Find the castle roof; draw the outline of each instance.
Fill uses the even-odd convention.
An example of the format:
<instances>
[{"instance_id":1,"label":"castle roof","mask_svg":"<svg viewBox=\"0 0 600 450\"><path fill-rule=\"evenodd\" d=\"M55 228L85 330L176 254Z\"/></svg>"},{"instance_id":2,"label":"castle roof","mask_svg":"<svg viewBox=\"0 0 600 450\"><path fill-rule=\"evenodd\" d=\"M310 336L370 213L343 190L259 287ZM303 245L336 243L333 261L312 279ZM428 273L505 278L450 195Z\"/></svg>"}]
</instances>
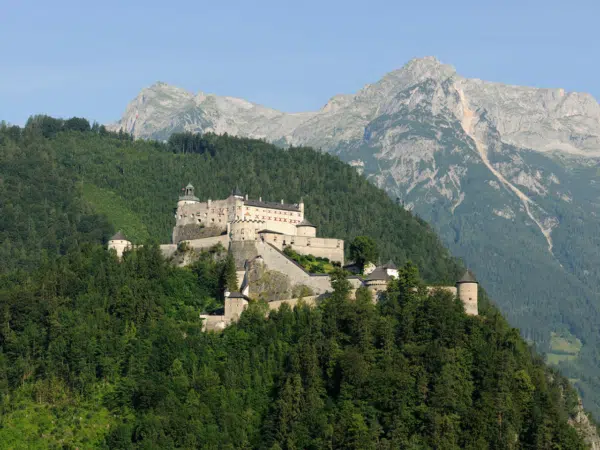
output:
<instances>
[{"instance_id":1,"label":"castle roof","mask_svg":"<svg viewBox=\"0 0 600 450\"><path fill-rule=\"evenodd\" d=\"M281 232L267 229L263 229L258 231L259 234L265 233L266 234L273 234L284 235Z\"/></svg>"},{"instance_id":2,"label":"castle roof","mask_svg":"<svg viewBox=\"0 0 600 450\"><path fill-rule=\"evenodd\" d=\"M119 230L116 234L111 237L110 240L123 240L127 241L128 240L127 238L121 230Z\"/></svg>"},{"instance_id":3,"label":"castle roof","mask_svg":"<svg viewBox=\"0 0 600 450\"><path fill-rule=\"evenodd\" d=\"M231 292L228 297L229 298L242 298L246 300L249 300L249 298L241 293L239 292Z\"/></svg>"},{"instance_id":4,"label":"castle roof","mask_svg":"<svg viewBox=\"0 0 600 450\"><path fill-rule=\"evenodd\" d=\"M295 226L297 227L311 227L316 228L315 226L306 219L302 219L304 220L300 223Z\"/></svg>"},{"instance_id":5,"label":"castle roof","mask_svg":"<svg viewBox=\"0 0 600 450\"><path fill-rule=\"evenodd\" d=\"M194 189L194 187L191 183L190 181L186 187L186 189Z\"/></svg>"},{"instance_id":6,"label":"castle roof","mask_svg":"<svg viewBox=\"0 0 600 450\"><path fill-rule=\"evenodd\" d=\"M255 207L275 209L293 211L300 211L300 208L298 204L290 204L274 202L266 202L258 200L246 200L244 203L245 206L251 206Z\"/></svg>"},{"instance_id":7,"label":"castle roof","mask_svg":"<svg viewBox=\"0 0 600 450\"><path fill-rule=\"evenodd\" d=\"M473 273L469 270L468 269L458 281L457 284L462 283L478 283Z\"/></svg>"},{"instance_id":8,"label":"castle roof","mask_svg":"<svg viewBox=\"0 0 600 450\"><path fill-rule=\"evenodd\" d=\"M365 281L387 281L391 279L392 278L388 275L386 270L382 267L378 267L369 274L367 278L365 278Z\"/></svg>"},{"instance_id":9,"label":"castle roof","mask_svg":"<svg viewBox=\"0 0 600 450\"><path fill-rule=\"evenodd\" d=\"M235 190L232 191L232 195L234 196L241 197L243 196L239 188L240 187L236 185Z\"/></svg>"},{"instance_id":10,"label":"castle roof","mask_svg":"<svg viewBox=\"0 0 600 450\"><path fill-rule=\"evenodd\" d=\"M383 269L396 270L397 270L397 268L394 263L390 260L388 263L382 266Z\"/></svg>"}]
</instances>

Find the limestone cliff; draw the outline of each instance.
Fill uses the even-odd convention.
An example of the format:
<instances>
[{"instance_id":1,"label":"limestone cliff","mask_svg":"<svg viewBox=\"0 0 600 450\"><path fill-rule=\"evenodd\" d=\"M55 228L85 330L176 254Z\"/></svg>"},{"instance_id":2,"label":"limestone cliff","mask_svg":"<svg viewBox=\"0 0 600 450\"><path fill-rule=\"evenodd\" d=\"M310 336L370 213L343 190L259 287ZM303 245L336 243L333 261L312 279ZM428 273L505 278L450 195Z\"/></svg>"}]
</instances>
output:
<instances>
[{"instance_id":1,"label":"limestone cliff","mask_svg":"<svg viewBox=\"0 0 600 450\"><path fill-rule=\"evenodd\" d=\"M526 338L538 343L542 352L553 352L551 334L564 329L586 343L575 359L563 358L559 364L569 366L580 383L587 383L591 376L599 381L587 391L600 387L600 374L594 351L595 341L584 322L600 323L600 314L592 305L600 304L600 200L600 106L590 94L509 85L465 78L452 67L430 57L413 60L355 93L334 96L318 111L289 114L240 99L201 93L193 94L161 82L143 90L112 129L121 128L140 138L167 139L172 132L183 131L224 133L264 139L282 145L309 145L334 153L436 228L454 255L462 257L478 276L514 326L520 327ZM585 404L600 415L600 399L594 405Z\"/></svg>"}]
</instances>

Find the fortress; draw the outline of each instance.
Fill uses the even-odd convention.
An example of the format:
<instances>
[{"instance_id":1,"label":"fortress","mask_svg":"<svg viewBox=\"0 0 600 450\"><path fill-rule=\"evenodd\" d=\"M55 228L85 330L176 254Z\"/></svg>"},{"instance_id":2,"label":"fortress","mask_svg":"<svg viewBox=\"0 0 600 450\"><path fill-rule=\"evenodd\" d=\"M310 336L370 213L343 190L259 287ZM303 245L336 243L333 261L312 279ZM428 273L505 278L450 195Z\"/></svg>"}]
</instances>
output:
<instances>
[{"instance_id":1,"label":"fortress","mask_svg":"<svg viewBox=\"0 0 600 450\"><path fill-rule=\"evenodd\" d=\"M172 241L175 245L185 240L191 248L198 249L207 248L219 241L226 246L232 241L259 241L266 242L281 250L288 246L301 254L309 254L343 264L344 260L344 241L339 239L317 238L317 228L304 218L304 204L302 200L298 203L271 202L248 199L248 195L243 196L237 188L229 197L223 200L209 200L202 202L194 195L194 187L189 183L178 202L175 216L176 222L173 232Z\"/></svg>"},{"instance_id":2,"label":"fortress","mask_svg":"<svg viewBox=\"0 0 600 450\"><path fill-rule=\"evenodd\" d=\"M224 309L218 314L200 316L205 330L220 330L238 319L252 298L264 297L265 279L277 279L279 284L268 300L269 309L277 309L284 303L294 306L301 298L306 304L314 305L333 291L329 274L312 274L284 253L284 249L293 249L297 254L325 258L335 264L344 265L344 241L339 239L317 237L317 228L306 219L303 200L293 204L250 199L236 189L227 199L201 201L195 195L191 182L183 189L177 205L171 244L160 245L161 250L167 258L174 257L181 248L191 251L200 251L221 244L233 254L236 264L239 292L225 292ZM348 277L354 296L357 289L364 286L372 292L375 301L386 291L388 283L399 275L397 268L391 263L366 269L362 277L354 275ZM441 288L462 300L467 315L478 315L478 282L468 270L455 286L430 286L426 288L431 292ZM119 231L108 243L108 248L114 250L119 258L134 245ZM187 265L185 258L180 265Z\"/></svg>"}]
</instances>

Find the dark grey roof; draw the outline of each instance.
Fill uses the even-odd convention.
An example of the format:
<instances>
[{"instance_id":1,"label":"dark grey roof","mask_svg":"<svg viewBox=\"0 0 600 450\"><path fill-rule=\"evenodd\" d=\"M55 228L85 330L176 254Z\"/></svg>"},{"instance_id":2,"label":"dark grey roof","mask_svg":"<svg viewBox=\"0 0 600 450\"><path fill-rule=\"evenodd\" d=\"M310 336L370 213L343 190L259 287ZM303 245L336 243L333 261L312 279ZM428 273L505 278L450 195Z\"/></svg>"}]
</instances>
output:
<instances>
[{"instance_id":1,"label":"dark grey roof","mask_svg":"<svg viewBox=\"0 0 600 450\"><path fill-rule=\"evenodd\" d=\"M391 278L383 267L378 267L365 278L365 281L374 281L383 280L388 281L386 280L392 279Z\"/></svg>"},{"instance_id":2,"label":"dark grey roof","mask_svg":"<svg viewBox=\"0 0 600 450\"><path fill-rule=\"evenodd\" d=\"M244 203L245 206L251 206L258 207L275 209L293 211L300 211L300 208L298 204L289 204L273 202L267 202L256 200L246 200Z\"/></svg>"},{"instance_id":3,"label":"dark grey roof","mask_svg":"<svg viewBox=\"0 0 600 450\"><path fill-rule=\"evenodd\" d=\"M276 231L267 229L263 229L258 231L259 234L264 233L274 234L283 235L283 233Z\"/></svg>"},{"instance_id":4,"label":"dark grey roof","mask_svg":"<svg viewBox=\"0 0 600 450\"><path fill-rule=\"evenodd\" d=\"M302 222L296 225L296 227L310 227L317 228L305 218Z\"/></svg>"},{"instance_id":5,"label":"dark grey roof","mask_svg":"<svg viewBox=\"0 0 600 450\"><path fill-rule=\"evenodd\" d=\"M249 300L249 298L241 293L239 292L231 292L229 296L229 298L242 298L248 300Z\"/></svg>"},{"instance_id":6,"label":"dark grey roof","mask_svg":"<svg viewBox=\"0 0 600 450\"><path fill-rule=\"evenodd\" d=\"M397 270L397 268L394 263L390 260L388 263L382 266L383 269Z\"/></svg>"},{"instance_id":7,"label":"dark grey roof","mask_svg":"<svg viewBox=\"0 0 600 450\"><path fill-rule=\"evenodd\" d=\"M469 270L467 270L461 278L462 279L459 279L457 283L478 283L475 277L471 271Z\"/></svg>"},{"instance_id":8,"label":"dark grey roof","mask_svg":"<svg viewBox=\"0 0 600 450\"><path fill-rule=\"evenodd\" d=\"M240 187L236 185L235 190L232 191L232 194L235 196L242 197L242 194L239 188Z\"/></svg>"},{"instance_id":9,"label":"dark grey roof","mask_svg":"<svg viewBox=\"0 0 600 450\"><path fill-rule=\"evenodd\" d=\"M121 230L119 230L116 234L111 237L110 240L128 240L127 238Z\"/></svg>"}]
</instances>

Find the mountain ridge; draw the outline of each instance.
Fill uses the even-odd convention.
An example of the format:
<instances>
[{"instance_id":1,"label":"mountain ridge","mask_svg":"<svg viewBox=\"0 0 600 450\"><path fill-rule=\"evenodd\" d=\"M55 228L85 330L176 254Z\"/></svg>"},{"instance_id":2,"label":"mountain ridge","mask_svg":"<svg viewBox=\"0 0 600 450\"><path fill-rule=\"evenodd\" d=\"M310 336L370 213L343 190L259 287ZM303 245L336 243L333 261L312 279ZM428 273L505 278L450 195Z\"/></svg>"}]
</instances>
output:
<instances>
[{"instance_id":1,"label":"mountain ridge","mask_svg":"<svg viewBox=\"0 0 600 450\"><path fill-rule=\"evenodd\" d=\"M522 87L461 77L456 70L432 57L414 59L354 93L333 95L318 111L288 114L242 100L203 94L199 97L160 85L133 101L114 130L123 129L136 137L167 140L173 132L209 132L261 139L283 146L309 146L336 155L419 216L433 225L451 252L473 267L514 326L520 327L527 338L536 342L541 350L555 355L558 365L575 379L587 402L600 391L600 362L593 349L600 341L591 323L600 320L600 221L600 184L596 182L600 169L600 106L590 94L547 88ZM552 337L558 332L582 341L581 351L571 359L554 352ZM596 406L600 412L600 394Z\"/></svg>"}]
</instances>

